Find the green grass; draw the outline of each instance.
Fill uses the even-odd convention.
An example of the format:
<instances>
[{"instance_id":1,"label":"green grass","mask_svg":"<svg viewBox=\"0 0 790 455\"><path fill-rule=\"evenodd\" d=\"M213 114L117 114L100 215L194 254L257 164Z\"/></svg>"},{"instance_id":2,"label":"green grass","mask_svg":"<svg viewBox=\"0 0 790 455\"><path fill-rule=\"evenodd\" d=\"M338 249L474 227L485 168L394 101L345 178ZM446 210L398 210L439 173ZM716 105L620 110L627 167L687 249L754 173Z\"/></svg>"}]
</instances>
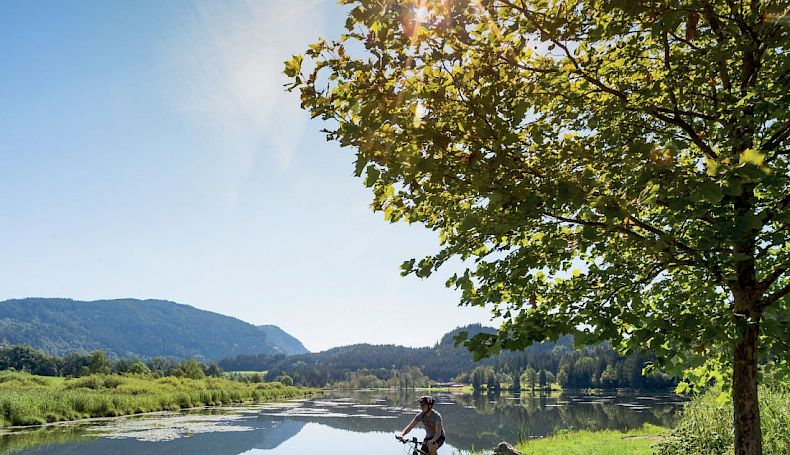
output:
<instances>
[{"instance_id":1,"label":"green grass","mask_svg":"<svg viewBox=\"0 0 790 455\"><path fill-rule=\"evenodd\" d=\"M219 378L208 378L199 380L171 377L158 379L115 375L93 375L75 379L52 378L35 376L26 373L5 371L0 373L0 427L15 426L40 425L53 422L95 417L108 417L166 410L177 410L195 407L227 405L237 403L266 401L299 397L320 393L319 390L285 386L276 382L251 384L235 382Z\"/></svg>"},{"instance_id":2,"label":"green grass","mask_svg":"<svg viewBox=\"0 0 790 455\"><path fill-rule=\"evenodd\" d=\"M624 432L611 430L589 431L585 430L573 431L564 431L549 437L522 442L517 445L518 450L526 454L557 455L622 455L653 454L653 447L669 430L662 427L647 424L641 428Z\"/></svg>"},{"instance_id":3,"label":"green grass","mask_svg":"<svg viewBox=\"0 0 790 455\"><path fill-rule=\"evenodd\" d=\"M471 394L475 391L471 385L465 385L462 387L437 387L417 388L414 390L424 390L430 392L451 392L469 394Z\"/></svg>"},{"instance_id":4,"label":"green grass","mask_svg":"<svg viewBox=\"0 0 790 455\"><path fill-rule=\"evenodd\" d=\"M261 375L265 377L268 372L267 370L258 371L250 370L240 370L236 371L225 371L223 374L224 377L228 377L232 374L237 374L243 376L251 376L257 374Z\"/></svg>"},{"instance_id":5,"label":"green grass","mask_svg":"<svg viewBox=\"0 0 790 455\"><path fill-rule=\"evenodd\" d=\"M656 453L660 455L728 455L734 452L734 434L732 416L732 403L730 399L719 400L721 390L713 389L704 394L694 397L686 407L677 426L659 445ZM790 455L790 394L786 387L774 386L764 386L759 388L761 427L763 439L763 454L768 455Z\"/></svg>"}]
</instances>

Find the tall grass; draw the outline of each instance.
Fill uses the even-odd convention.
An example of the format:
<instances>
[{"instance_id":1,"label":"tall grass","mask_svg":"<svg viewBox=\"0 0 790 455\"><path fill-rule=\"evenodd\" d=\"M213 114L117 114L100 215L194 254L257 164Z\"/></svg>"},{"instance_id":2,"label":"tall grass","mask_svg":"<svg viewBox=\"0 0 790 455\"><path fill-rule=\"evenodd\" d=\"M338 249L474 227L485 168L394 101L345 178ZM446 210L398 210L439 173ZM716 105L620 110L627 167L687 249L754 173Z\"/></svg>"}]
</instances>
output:
<instances>
[{"instance_id":1,"label":"tall grass","mask_svg":"<svg viewBox=\"0 0 790 455\"><path fill-rule=\"evenodd\" d=\"M646 424L643 427L626 431L608 430L591 431L587 430L564 431L548 437L521 442L516 447L524 454L559 455L649 455L653 453L653 447L658 439L667 432L667 428Z\"/></svg>"},{"instance_id":2,"label":"tall grass","mask_svg":"<svg viewBox=\"0 0 790 455\"><path fill-rule=\"evenodd\" d=\"M613 430L562 430L552 435L540 438L524 440L516 444L516 449L525 454L560 455L652 455L655 443L670 430L666 428L645 423L641 428L637 428L625 431ZM470 452L471 455L488 455L490 451L475 451Z\"/></svg>"},{"instance_id":3,"label":"tall grass","mask_svg":"<svg viewBox=\"0 0 790 455\"><path fill-rule=\"evenodd\" d=\"M265 401L304 396L320 393L315 389L307 389L283 385L277 382L253 384L241 383L219 378L210 378L198 380L172 377L157 379L130 376L108 375L94 375L62 381L58 381L21 372L0 372L0 426L39 425L52 422L94 417L107 417L165 410L176 410L194 407L226 405L236 403Z\"/></svg>"},{"instance_id":4,"label":"tall grass","mask_svg":"<svg viewBox=\"0 0 790 455\"><path fill-rule=\"evenodd\" d=\"M677 427L657 446L657 455L707 455L730 454L734 452L734 437L732 407L732 401L717 401L720 390L711 390L706 393L693 399L685 408ZM763 438L763 454L768 455L790 455L790 394L787 388L773 387L761 387L759 392L761 423Z\"/></svg>"}]
</instances>

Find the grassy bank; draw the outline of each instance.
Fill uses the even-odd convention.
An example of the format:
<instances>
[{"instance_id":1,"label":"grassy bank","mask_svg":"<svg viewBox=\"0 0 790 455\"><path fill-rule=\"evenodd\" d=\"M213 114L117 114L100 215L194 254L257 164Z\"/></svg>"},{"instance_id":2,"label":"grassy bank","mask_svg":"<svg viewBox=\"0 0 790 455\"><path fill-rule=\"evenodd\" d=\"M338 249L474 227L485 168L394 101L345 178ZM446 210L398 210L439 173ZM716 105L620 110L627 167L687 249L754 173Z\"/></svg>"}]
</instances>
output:
<instances>
[{"instance_id":1,"label":"grassy bank","mask_svg":"<svg viewBox=\"0 0 790 455\"><path fill-rule=\"evenodd\" d=\"M721 391L714 389L696 397L685 407L683 415L676 427L657 447L656 454L661 455L728 455L734 452L734 434L732 418L732 403L730 399L720 400ZM759 389L761 426L763 441L763 453L767 455L790 455L790 391L787 387L773 386L764 386Z\"/></svg>"},{"instance_id":2,"label":"grassy bank","mask_svg":"<svg viewBox=\"0 0 790 455\"><path fill-rule=\"evenodd\" d=\"M586 430L563 432L544 438L531 440L522 442L517 445L518 450L525 454L558 455L647 455L653 453L653 447L669 430L662 427L647 424L641 428L624 432L611 430L591 431Z\"/></svg>"},{"instance_id":3,"label":"grassy bank","mask_svg":"<svg viewBox=\"0 0 790 455\"><path fill-rule=\"evenodd\" d=\"M108 375L95 375L74 379L55 378L36 376L25 373L0 371L0 426L40 425L46 423L96 417L107 417L165 410L176 410L204 406L216 406L247 402L256 402L305 396L320 393L318 390L286 386L278 383L264 383L252 384L236 382L218 378L208 378L199 380L171 377L158 379L130 376Z\"/></svg>"}]
</instances>

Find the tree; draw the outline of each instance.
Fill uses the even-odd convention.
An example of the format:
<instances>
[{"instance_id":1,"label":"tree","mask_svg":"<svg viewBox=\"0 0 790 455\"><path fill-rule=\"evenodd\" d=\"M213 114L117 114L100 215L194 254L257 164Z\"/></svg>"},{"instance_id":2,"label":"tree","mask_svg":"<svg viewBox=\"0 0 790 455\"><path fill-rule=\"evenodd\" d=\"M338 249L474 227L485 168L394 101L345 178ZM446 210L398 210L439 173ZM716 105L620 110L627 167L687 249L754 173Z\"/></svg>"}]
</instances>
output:
<instances>
[{"instance_id":1,"label":"tree","mask_svg":"<svg viewBox=\"0 0 790 455\"><path fill-rule=\"evenodd\" d=\"M521 381L530 388L533 393L537 383L538 377L536 372L532 367L527 367L522 375Z\"/></svg>"},{"instance_id":2,"label":"tree","mask_svg":"<svg viewBox=\"0 0 790 455\"><path fill-rule=\"evenodd\" d=\"M110 374L111 370L111 363L104 352L105 351L100 350L96 350L90 355L87 367L89 374Z\"/></svg>"},{"instance_id":3,"label":"tree","mask_svg":"<svg viewBox=\"0 0 790 455\"><path fill-rule=\"evenodd\" d=\"M561 387L570 387L569 378L569 366L567 363L561 365L556 376L557 384Z\"/></svg>"},{"instance_id":4,"label":"tree","mask_svg":"<svg viewBox=\"0 0 790 455\"><path fill-rule=\"evenodd\" d=\"M490 374L487 379L486 390L489 394L497 390L499 390L499 385L496 374Z\"/></svg>"},{"instance_id":5,"label":"tree","mask_svg":"<svg viewBox=\"0 0 790 455\"><path fill-rule=\"evenodd\" d=\"M484 383L487 383L489 374L489 367L482 366L478 366L473 370L472 375L472 385L474 390L477 391L481 390Z\"/></svg>"},{"instance_id":6,"label":"tree","mask_svg":"<svg viewBox=\"0 0 790 455\"><path fill-rule=\"evenodd\" d=\"M521 386L520 375L517 373L513 373L512 378L513 385L512 386L512 391L516 392L520 392L521 390Z\"/></svg>"},{"instance_id":7,"label":"tree","mask_svg":"<svg viewBox=\"0 0 790 455\"><path fill-rule=\"evenodd\" d=\"M180 368L183 376L187 378L194 379L204 379L205 375L204 371L200 363L195 359L191 358L186 361L180 363Z\"/></svg>"},{"instance_id":8,"label":"tree","mask_svg":"<svg viewBox=\"0 0 790 455\"><path fill-rule=\"evenodd\" d=\"M286 386L291 386L295 385L293 380L290 376L286 375L283 375L278 377L275 381L279 382L282 384Z\"/></svg>"},{"instance_id":9,"label":"tree","mask_svg":"<svg viewBox=\"0 0 790 455\"><path fill-rule=\"evenodd\" d=\"M89 374L88 365L91 359L89 355L76 353L70 353L62 358L60 362L60 375L67 376L77 377L85 374Z\"/></svg>"},{"instance_id":10,"label":"tree","mask_svg":"<svg viewBox=\"0 0 790 455\"><path fill-rule=\"evenodd\" d=\"M552 384L556 382L556 378L554 374L550 371L546 371L546 378L547 386L550 390Z\"/></svg>"},{"instance_id":11,"label":"tree","mask_svg":"<svg viewBox=\"0 0 790 455\"><path fill-rule=\"evenodd\" d=\"M213 362L206 366L204 372L206 376L215 377L221 377L223 372L222 368L220 368L217 364Z\"/></svg>"},{"instance_id":12,"label":"tree","mask_svg":"<svg viewBox=\"0 0 790 455\"><path fill-rule=\"evenodd\" d=\"M672 2L503 0L343 0L351 6L345 33L337 40L321 40L285 64L285 72L293 81L289 88L300 92L303 107L327 122L327 138L356 151L356 172L374 192L373 208L383 212L386 220L420 223L439 233L442 248L434 255L404 263L404 272L426 277L455 256L473 265L449 278L448 285L462 290L461 305L490 306L504 321L497 335L479 334L464 343L481 356L576 332L588 339L611 339L627 352L646 345L668 371L702 366L706 358L730 364L737 454L762 453L757 388L758 354L790 335L787 315L790 285L788 150L790 132L788 58L787 0L756 0L748 3L702 0ZM710 378L696 375L701 384Z\"/></svg>"},{"instance_id":13,"label":"tree","mask_svg":"<svg viewBox=\"0 0 790 455\"><path fill-rule=\"evenodd\" d=\"M607 365L603 372L601 373L599 381L602 387L607 388L612 388L616 387L617 383L617 373L615 369L612 365Z\"/></svg>"},{"instance_id":14,"label":"tree","mask_svg":"<svg viewBox=\"0 0 790 455\"><path fill-rule=\"evenodd\" d=\"M0 346L0 370L13 369L21 371L26 371L32 374L49 376L53 376L57 374L57 363L47 356L41 351L30 346L24 345Z\"/></svg>"},{"instance_id":15,"label":"tree","mask_svg":"<svg viewBox=\"0 0 790 455\"><path fill-rule=\"evenodd\" d=\"M151 371L147 365L139 360L135 360L130 366L128 372L135 375L144 376L151 376Z\"/></svg>"}]
</instances>

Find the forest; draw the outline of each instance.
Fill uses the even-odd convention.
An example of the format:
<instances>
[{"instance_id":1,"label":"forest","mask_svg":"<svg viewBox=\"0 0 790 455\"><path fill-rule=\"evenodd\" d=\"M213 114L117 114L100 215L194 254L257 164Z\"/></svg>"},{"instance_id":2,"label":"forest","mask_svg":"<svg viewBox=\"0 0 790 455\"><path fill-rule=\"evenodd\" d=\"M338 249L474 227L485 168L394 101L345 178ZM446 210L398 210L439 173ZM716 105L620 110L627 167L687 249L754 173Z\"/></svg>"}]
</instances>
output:
<instances>
[{"instance_id":1,"label":"forest","mask_svg":"<svg viewBox=\"0 0 790 455\"><path fill-rule=\"evenodd\" d=\"M492 330L476 324L454 330L447 334L433 347L412 348L392 345L374 345L362 344L336 348L324 352L290 356L240 355L218 361L219 366L228 371L267 371L269 377L288 375L298 384L316 387L342 383L352 387L401 387L424 386L431 382L460 382L482 388L520 387L523 382L533 386L554 384L567 388L610 388L665 389L678 384L675 379L663 373L648 371L643 375L643 368L649 370L654 358L651 353L641 352L621 357L608 342L576 349L571 336L560 337L556 342L535 343L523 351L508 352L475 362L467 349L454 347L453 338L462 331L471 334ZM536 380L531 381L531 370Z\"/></svg>"},{"instance_id":2,"label":"forest","mask_svg":"<svg viewBox=\"0 0 790 455\"><path fill-rule=\"evenodd\" d=\"M637 353L622 357L607 343L575 349L571 335L560 337L555 343L547 342L535 344L524 351L503 353L496 357L475 361L467 349L453 347L453 338L461 331L474 333L492 329L476 324L449 332L433 347L413 348L390 345L379 346L362 344L336 348L319 353L287 356L281 355L241 355L206 364L193 358L187 360L160 356L145 358L115 358L100 350L89 353L74 352L63 356L50 356L40 350L24 345L11 345L0 347L0 370L16 370L44 376L78 377L92 374L129 373L157 377L172 376L198 379L208 376L221 376L225 372L258 372L258 374L226 374L229 378L243 381L275 381L312 387L338 387L355 388L388 387L412 388L450 382L470 384L477 390L490 390L531 388L545 389L554 386L565 388L610 388L667 389L678 384L675 378L649 369L654 357L649 353Z\"/></svg>"}]
</instances>

